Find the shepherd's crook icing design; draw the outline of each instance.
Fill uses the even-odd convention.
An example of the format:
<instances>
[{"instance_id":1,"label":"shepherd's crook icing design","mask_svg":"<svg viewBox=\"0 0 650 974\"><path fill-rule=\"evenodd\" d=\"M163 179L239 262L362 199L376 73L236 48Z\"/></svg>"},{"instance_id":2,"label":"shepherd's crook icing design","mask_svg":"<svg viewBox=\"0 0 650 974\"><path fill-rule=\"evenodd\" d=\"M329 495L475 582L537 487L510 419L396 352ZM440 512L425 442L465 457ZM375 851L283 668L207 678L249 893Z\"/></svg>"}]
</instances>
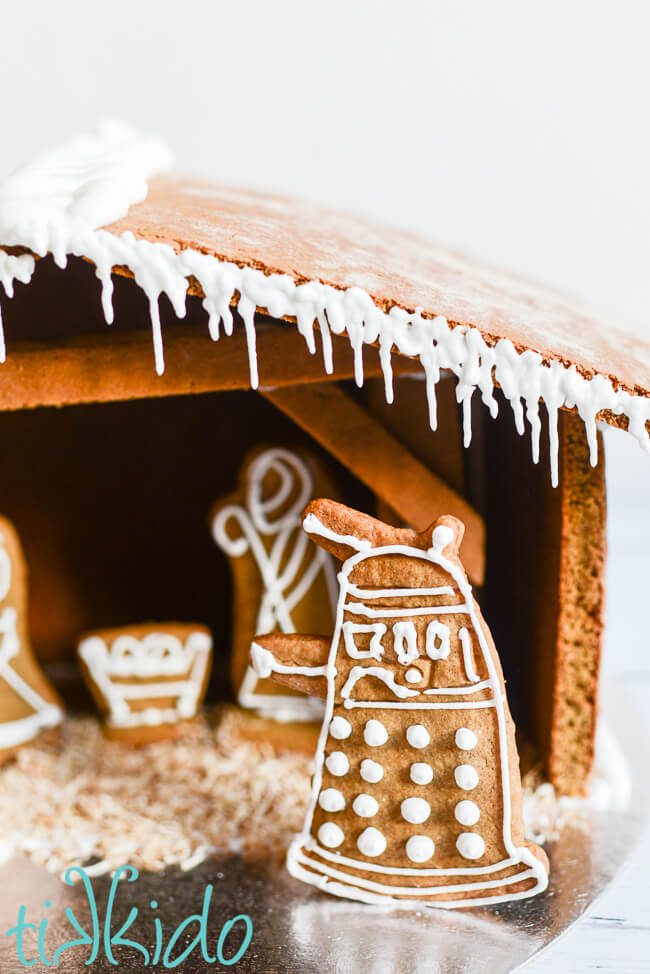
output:
<instances>
[{"instance_id":1,"label":"shepherd's crook icing design","mask_svg":"<svg viewBox=\"0 0 650 974\"><path fill-rule=\"evenodd\" d=\"M323 575L332 606L336 597L336 583L332 559L325 551L314 545L308 536L299 530L303 508L313 495L313 477L307 465L295 452L279 447L273 447L262 451L248 467L245 504L228 504L219 510L212 521L212 533L217 544L232 558L237 559L248 553L252 554L262 582L262 593L257 616L255 631L293 633L296 629L292 613L314 586L319 576ZM237 694L241 706L255 709L263 715L285 720L311 720L322 716L321 702L306 697L264 694L257 689L258 675L249 665ZM278 486L268 497L265 491L269 473L276 475Z\"/></svg>"},{"instance_id":2,"label":"shepherd's crook icing design","mask_svg":"<svg viewBox=\"0 0 650 974\"><path fill-rule=\"evenodd\" d=\"M528 897L545 889L549 870L543 850L524 841L518 760L499 659L457 554L464 527L454 517L444 516L423 533L393 528L330 501L312 502L302 523L328 551L343 561L334 634L329 646L301 636L257 636L250 656L257 670L286 684L312 676L328 700L317 752L311 799L303 830L288 849L287 866L292 875L334 894L371 903L393 902L454 908Z\"/></svg>"}]
</instances>

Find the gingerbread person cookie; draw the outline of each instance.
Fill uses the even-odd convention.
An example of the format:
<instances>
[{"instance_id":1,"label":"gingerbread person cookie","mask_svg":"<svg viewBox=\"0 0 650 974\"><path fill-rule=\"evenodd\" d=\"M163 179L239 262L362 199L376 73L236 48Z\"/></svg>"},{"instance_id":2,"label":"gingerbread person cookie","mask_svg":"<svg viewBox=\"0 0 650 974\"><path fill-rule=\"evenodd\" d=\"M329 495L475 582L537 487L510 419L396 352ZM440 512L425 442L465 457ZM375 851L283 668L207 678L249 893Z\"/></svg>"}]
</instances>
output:
<instances>
[{"instance_id":1,"label":"gingerbread person cookie","mask_svg":"<svg viewBox=\"0 0 650 974\"><path fill-rule=\"evenodd\" d=\"M407 528L395 528L332 501L318 500L307 506L303 530L343 563L333 639L276 634L255 638L250 660L260 675L326 697L326 712L318 748L311 800L303 831L290 846L287 862L291 874L336 895L372 903L398 902L413 906L467 907L532 896L547 886L548 861L542 849L524 841L519 763L499 658L458 556L464 526L455 518L443 515L421 534Z\"/></svg>"},{"instance_id":2,"label":"gingerbread person cookie","mask_svg":"<svg viewBox=\"0 0 650 974\"><path fill-rule=\"evenodd\" d=\"M42 731L60 724L63 718L63 709L58 696L37 665L30 646L27 628L27 596L26 569L22 549L16 531L7 519L0 517L0 763L13 754L17 748L37 737Z\"/></svg>"},{"instance_id":3,"label":"gingerbread person cookie","mask_svg":"<svg viewBox=\"0 0 650 974\"><path fill-rule=\"evenodd\" d=\"M247 458L242 468L238 490L218 504L212 512L211 526L214 539L230 560L233 578L233 624L231 670L239 704L264 717L280 721L313 721L322 719L323 709L321 701L261 678L247 662L251 641L256 633L277 631L290 634L302 628L314 632L330 632L333 624L336 587L334 563L330 555L311 541L301 528L301 515L306 504L319 492L332 490L331 480L317 459L306 451L273 446L256 451Z\"/></svg>"}]
</instances>

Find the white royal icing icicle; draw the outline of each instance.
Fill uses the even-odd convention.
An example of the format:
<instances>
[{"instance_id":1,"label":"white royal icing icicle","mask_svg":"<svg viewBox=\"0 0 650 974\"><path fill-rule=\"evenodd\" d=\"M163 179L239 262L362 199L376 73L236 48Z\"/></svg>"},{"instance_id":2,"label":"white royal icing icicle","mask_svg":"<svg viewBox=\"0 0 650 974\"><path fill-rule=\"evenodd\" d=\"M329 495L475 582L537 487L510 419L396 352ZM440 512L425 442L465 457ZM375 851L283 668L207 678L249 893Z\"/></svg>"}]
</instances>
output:
<instances>
[{"instance_id":1,"label":"white royal icing icicle","mask_svg":"<svg viewBox=\"0 0 650 974\"><path fill-rule=\"evenodd\" d=\"M493 417L499 408L493 392L498 384L512 408L518 433L524 433L526 418L531 427L533 461L539 460L540 400L548 411L552 483L558 484L558 409L574 406L585 423L592 464L597 462L596 418L601 409L628 416L630 433L650 452L645 422L650 421L650 398L615 389L610 379L599 373L587 379L574 367L555 360L546 363L536 350L518 351L508 338L489 346L478 328L462 325L451 327L445 317L424 318L420 310L410 312L396 306L386 311L376 305L369 293L359 287L336 288L314 280L298 284L289 276L240 266L188 248L176 254L171 246L135 238L129 231L118 236L100 228L122 218L130 206L146 198L148 178L169 166L169 153L159 141L139 138L125 126L111 125L92 136L76 139L16 172L0 185L0 240L5 247L24 247L41 256L51 252L59 266L64 266L68 255L82 256L95 263L102 288L102 303L107 323L113 321L111 268L126 265L148 298L151 314L156 371L164 372L164 357L158 300L165 293L179 318L185 315L188 277L194 276L203 290L211 338L218 340L221 324L226 335L233 332L232 305L236 305L243 320L248 343L251 387L259 387L255 329L256 308L266 309L271 316L294 318L311 354L316 351L315 328L320 328L325 372L333 373L331 334L347 336L354 353L356 382L363 384L363 347L377 344L389 403L393 398L391 356L394 352L419 360L424 371L431 427L437 424L435 389L442 372L452 372L457 378L456 400L463 405L465 445L471 441L471 402L476 390ZM34 268L26 261L9 269L4 255L0 281L11 296L13 280L27 281Z\"/></svg>"},{"instance_id":2,"label":"white royal icing icicle","mask_svg":"<svg viewBox=\"0 0 650 974\"><path fill-rule=\"evenodd\" d=\"M17 255L12 255L0 250L0 282L8 298L14 297L14 282L29 283L33 274L35 266L35 258L29 254ZM1 304L0 306L0 364L6 360L6 351Z\"/></svg>"}]
</instances>

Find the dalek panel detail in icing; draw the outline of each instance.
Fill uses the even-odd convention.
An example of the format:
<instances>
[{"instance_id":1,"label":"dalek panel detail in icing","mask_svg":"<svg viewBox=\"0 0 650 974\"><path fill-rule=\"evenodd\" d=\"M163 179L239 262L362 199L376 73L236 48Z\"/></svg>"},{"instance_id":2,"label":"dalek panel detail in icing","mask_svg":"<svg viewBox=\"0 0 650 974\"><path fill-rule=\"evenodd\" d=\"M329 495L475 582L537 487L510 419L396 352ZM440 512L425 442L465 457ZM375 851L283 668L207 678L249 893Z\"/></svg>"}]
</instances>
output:
<instances>
[{"instance_id":1,"label":"dalek panel detail in icing","mask_svg":"<svg viewBox=\"0 0 650 974\"><path fill-rule=\"evenodd\" d=\"M276 635L257 639L250 653L257 672L293 686L310 684L326 698L326 712L319 742L311 800L302 833L292 842L287 861L290 873L333 894L369 902L399 901L448 907L461 907L531 896L547 886L547 862L542 849L524 842L518 758L499 659L457 554L464 526L453 517L441 517L424 533L394 528L329 501L317 501L308 507L303 528L343 562L339 577L339 597L333 639Z\"/></svg>"}]
</instances>

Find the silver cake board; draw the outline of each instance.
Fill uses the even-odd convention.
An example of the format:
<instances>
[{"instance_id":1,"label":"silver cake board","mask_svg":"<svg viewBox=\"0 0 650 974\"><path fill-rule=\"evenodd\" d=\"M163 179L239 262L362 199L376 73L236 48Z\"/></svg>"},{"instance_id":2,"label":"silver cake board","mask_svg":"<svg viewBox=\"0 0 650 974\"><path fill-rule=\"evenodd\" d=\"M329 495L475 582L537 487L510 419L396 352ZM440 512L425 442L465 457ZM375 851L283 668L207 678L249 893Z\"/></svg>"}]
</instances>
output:
<instances>
[{"instance_id":1,"label":"silver cake board","mask_svg":"<svg viewBox=\"0 0 650 974\"><path fill-rule=\"evenodd\" d=\"M178 924L191 914L200 913L207 884L213 887L208 926L207 952L214 956L221 926L236 914L247 914L253 922L253 938L244 956L232 968L203 961L198 947L177 970L193 974L227 970L257 974L426 974L437 973L497 974L516 970L566 932L589 908L620 871L646 829L650 794L647 771L647 733L643 723L619 690L607 700L607 721L627 758L632 791L626 812L590 810L586 824L566 826L548 849L552 867L549 889L535 898L471 911L424 910L417 912L337 900L289 877L280 862L247 862L237 856L209 860L186 873L177 868L141 875L135 883L120 882L111 930L118 930L134 906L140 911L128 934L152 952L155 948L154 914L161 920L164 944ZM75 935L64 914L71 907L83 926L90 925L90 913L83 888L64 886L60 878L21 858L0 868L0 971L5 974L28 970L41 974L53 970L40 962L26 969L17 958L15 937L3 936L16 922L18 906L26 905L26 919L38 922L47 915L46 954ZM118 967L110 964L102 948L90 966L84 966L91 948L79 946L60 955L60 972L89 972L166 970L161 963L145 968L142 955L132 947L114 948ZM101 920L111 880L103 876L92 881ZM223 947L226 958L238 947L243 930L235 927ZM195 923L178 942L178 953L190 942L199 926ZM35 934L24 939L31 946L26 959L34 957ZM154 912L149 905L153 899L158 905Z\"/></svg>"}]
</instances>

